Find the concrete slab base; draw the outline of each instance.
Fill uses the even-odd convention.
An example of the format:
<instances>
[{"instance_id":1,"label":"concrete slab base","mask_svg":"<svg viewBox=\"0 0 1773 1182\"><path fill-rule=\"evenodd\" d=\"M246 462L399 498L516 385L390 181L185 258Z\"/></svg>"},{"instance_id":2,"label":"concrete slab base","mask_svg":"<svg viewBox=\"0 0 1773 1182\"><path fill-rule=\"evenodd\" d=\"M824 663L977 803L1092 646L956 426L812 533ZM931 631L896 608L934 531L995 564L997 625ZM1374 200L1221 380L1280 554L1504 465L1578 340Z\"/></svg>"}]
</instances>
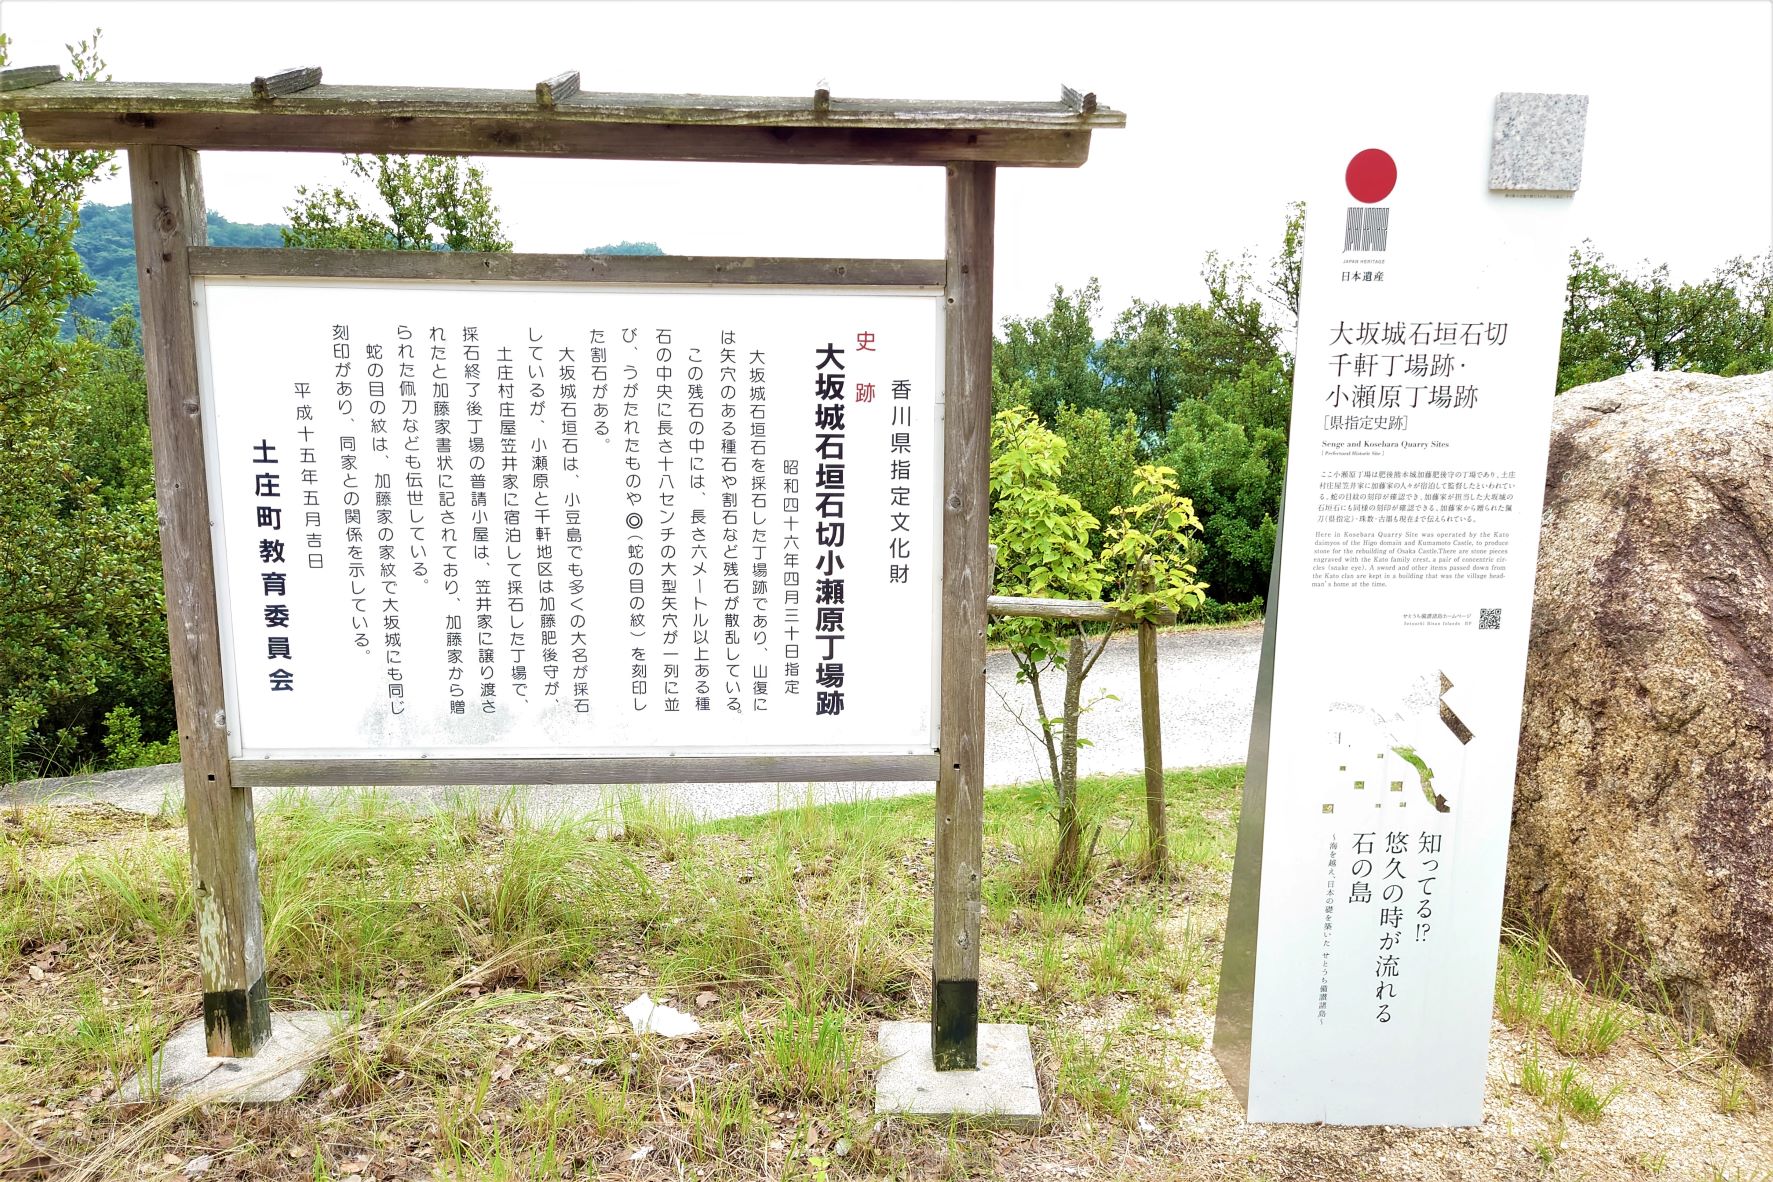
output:
<instances>
[{"instance_id":1,"label":"concrete slab base","mask_svg":"<svg viewBox=\"0 0 1773 1182\"><path fill-rule=\"evenodd\" d=\"M264 1104L286 1100L297 1092L307 1076L307 1053L342 1026L348 1016L342 1012L312 1011L272 1014L272 1034L263 1047L251 1058L209 1057L202 1018L194 1019L175 1031L147 1069L125 1081L112 1098L120 1104L199 1097L237 1103Z\"/></svg>"},{"instance_id":2,"label":"concrete slab base","mask_svg":"<svg viewBox=\"0 0 1773 1182\"><path fill-rule=\"evenodd\" d=\"M930 1048L930 1025L926 1022L883 1022L878 1040L883 1062L877 1081L875 1114L892 1115L1029 1131L1039 1128L1043 1114L1027 1026L1003 1024L981 1024L978 1029L978 1068L974 1070L935 1071Z\"/></svg>"}]
</instances>

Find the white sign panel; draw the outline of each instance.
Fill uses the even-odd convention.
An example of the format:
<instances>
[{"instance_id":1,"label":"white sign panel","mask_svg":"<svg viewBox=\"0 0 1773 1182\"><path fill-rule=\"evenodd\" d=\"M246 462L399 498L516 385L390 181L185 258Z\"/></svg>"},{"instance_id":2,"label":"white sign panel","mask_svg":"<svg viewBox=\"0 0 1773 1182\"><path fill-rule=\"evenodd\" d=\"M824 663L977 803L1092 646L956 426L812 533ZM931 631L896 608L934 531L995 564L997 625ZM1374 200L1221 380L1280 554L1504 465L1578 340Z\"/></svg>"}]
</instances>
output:
<instances>
[{"instance_id":1,"label":"white sign panel","mask_svg":"<svg viewBox=\"0 0 1773 1182\"><path fill-rule=\"evenodd\" d=\"M208 278L197 283L204 419L231 750L239 758L551 756L696 753L927 753L934 749L943 309L939 290L753 289Z\"/></svg>"},{"instance_id":2,"label":"white sign panel","mask_svg":"<svg viewBox=\"0 0 1773 1182\"><path fill-rule=\"evenodd\" d=\"M1520 714L1569 237L1567 199L1505 197L1487 185L1492 103L1487 95L1451 110L1417 111L1352 133L1319 162L1311 189L1274 640L1265 799L1258 817L1260 879L1248 1021L1248 1117L1253 1121L1444 1125L1480 1122ZM1220 1041L1236 1038L1236 1027L1221 1010ZM1256 920L1234 908L1233 926Z\"/></svg>"}]
</instances>

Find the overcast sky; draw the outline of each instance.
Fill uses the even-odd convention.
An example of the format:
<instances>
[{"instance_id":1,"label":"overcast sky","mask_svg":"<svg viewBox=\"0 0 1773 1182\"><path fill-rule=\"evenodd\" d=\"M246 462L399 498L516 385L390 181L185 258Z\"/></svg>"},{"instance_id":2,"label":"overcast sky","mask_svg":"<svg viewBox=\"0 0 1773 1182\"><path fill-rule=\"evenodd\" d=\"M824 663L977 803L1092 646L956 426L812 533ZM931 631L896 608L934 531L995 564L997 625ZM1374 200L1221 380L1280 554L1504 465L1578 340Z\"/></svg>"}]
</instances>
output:
<instances>
[{"instance_id":1,"label":"overcast sky","mask_svg":"<svg viewBox=\"0 0 1773 1182\"><path fill-rule=\"evenodd\" d=\"M1090 162L1080 169L1002 169L999 186L998 314L1039 313L1055 281L1070 287L1100 275L1109 318L1135 296L1166 302L1200 297L1199 264L1204 251L1274 253L1305 147L1390 107L1507 90L1585 92L1591 97L1583 187L1575 199L1576 229L1618 260L1667 260L1678 277L1698 278L1729 257L1773 246L1773 5L1761 0L1548 3L876 3L698 4L359 2L86 3L80 0L3 0L0 15L17 66L66 60L63 44L102 27L104 54L116 79L239 82L286 65L321 64L328 83L525 87L565 69L580 69L586 90L802 95L826 84L839 97L1056 98L1061 82L1098 93L1103 104L1128 112L1128 128L1094 133ZM620 239L655 240L669 253L930 257L942 254L941 170L492 160L483 163L517 250L570 252ZM203 160L209 207L239 221L279 221L296 185L341 178L336 156L209 152ZM128 201L124 177L94 188L94 201Z\"/></svg>"}]
</instances>

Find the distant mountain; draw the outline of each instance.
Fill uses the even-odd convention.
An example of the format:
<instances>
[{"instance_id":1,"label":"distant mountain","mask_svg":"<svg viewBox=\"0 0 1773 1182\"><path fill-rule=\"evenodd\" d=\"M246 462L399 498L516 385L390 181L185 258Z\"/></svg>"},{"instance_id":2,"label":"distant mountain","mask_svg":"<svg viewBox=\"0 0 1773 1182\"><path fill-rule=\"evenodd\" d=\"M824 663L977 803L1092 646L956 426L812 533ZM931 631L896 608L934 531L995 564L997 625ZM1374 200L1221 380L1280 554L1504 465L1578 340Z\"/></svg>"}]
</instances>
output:
<instances>
[{"instance_id":1,"label":"distant mountain","mask_svg":"<svg viewBox=\"0 0 1773 1182\"><path fill-rule=\"evenodd\" d=\"M94 291L72 301L69 324L78 316L108 321L124 308L139 308L135 264L131 205L109 206L89 203L82 207L74 241L75 251L97 286ZM207 234L209 245L243 247L282 247L281 225L236 223L211 210L207 216Z\"/></svg>"},{"instance_id":2,"label":"distant mountain","mask_svg":"<svg viewBox=\"0 0 1773 1182\"><path fill-rule=\"evenodd\" d=\"M108 322L122 309L139 309L131 209L129 204L111 206L89 203L82 207L74 241L75 249L97 289L71 302L68 332L79 316ZM236 223L211 210L207 216L208 244L226 247L282 247L282 225ZM637 255L658 256L666 253L654 242L623 241L584 250L585 255Z\"/></svg>"},{"instance_id":3,"label":"distant mountain","mask_svg":"<svg viewBox=\"0 0 1773 1182\"><path fill-rule=\"evenodd\" d=\"M666 253L654 242L632 242L624 240L617 244L608 244L583 250L585 255L609 256L616 255L643 256L661 256Z\"/></svg>"}]
</instances>

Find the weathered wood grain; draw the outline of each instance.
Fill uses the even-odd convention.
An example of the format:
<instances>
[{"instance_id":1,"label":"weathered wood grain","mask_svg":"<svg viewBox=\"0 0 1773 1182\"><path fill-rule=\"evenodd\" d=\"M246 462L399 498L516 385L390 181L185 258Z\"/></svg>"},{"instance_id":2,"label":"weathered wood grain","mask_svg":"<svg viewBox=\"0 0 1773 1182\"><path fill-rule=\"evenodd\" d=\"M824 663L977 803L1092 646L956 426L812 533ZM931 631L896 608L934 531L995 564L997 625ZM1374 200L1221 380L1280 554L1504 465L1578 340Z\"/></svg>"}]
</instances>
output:
<instances>
[{"instance_id":1,"label":"weathered wood grain","mask_svg":"<svg viewBox=\"0 0 1773 1182\"><path fill-rule=\"evenodd\" d=\"M1103 601L1004 596L992 595L987 602L990 615L1004 617L1029 617L1081 622L1109 622L1125 626L1137 623L1136 617ZM1154 617L1153 623L1161 625L1176 623L1176 612L1160 612Z\"/></svg>"},{"instance_id":2,"label":"weathered wood grain","mask_svg":"<svg viewBox=\"0 0 1773 1182\"><path fill-rule=\"evenodd\" d=\"M537 83L536 89L536 102L542 107L553 108L579 93L581 79L579 71L568 71Z\"/></svg>"},{"instance_id":3,"label":"weathered wood grain","mask_svg":"<svg viewBox=\"0 0 1773 1182\"><path fill-rule=\"evenodd\" d=\"M10 92L23 90L58 81L62 78L60 66L48 65L0 69L0 92Z\"/></svg>"},{"instance_id":4,"label":"weathered wood grain","mask_svg":"<svg viewBox=\"0 0 1773 1182\"><path fill-rule=\"evenodd\" d=\"M937 1070L976 1068L980 923L981 919L983 763L985 731L985 640L990 559L988 537L995 167L987 163L955 163L948 166L946 202L947 269L942 562L939 773L936 796L932 1054Z\"/></svg>"},{"instance_id":5,"label":"weathered wood grain","mask_svg":"<svg viewBox=\"0 0 1773 1182\"><path fill-rule=\"evenodd\" d=\"M953 160L990 161L1008 166L1075 167L1088 160L1090 125L1077 124L1065 130L848 125L834 115L817 126L804 125L813 115L802 99L796 117L763 124L700 122L625 123L583 119L579 98L540 113L530 95L522 114L294 113L307 91L250 112L171 109L110 111L18 106L26 138L36 146L55 148L116 148L155 143L240 151L376 152L623 160L884 165L937 165ZM0 111L37 91L25 91L0 101Z\"/></svg>"},{"instance_id":6,"label":"weathered wood grain","mask_svg":"<svg viewBox=\"0 0 1773 1182\"><path fill-rule=\"evenodd\" d=\"M252 795L231 781L202 431L197 359L187 249L205 242L206 219L197 154L179 147L132 148L129 159L143 339L171 657L195 896L208 1049L211 1055L247 1056L256 1052L270 1034Z\"/></svg>"},{"instance_id":7,"label":"weathered wood grain","mask_svg":"<svg viewBox=\"0 0 1773 1182\"><path fill-rule=\"evenodd\" d=\"M1139 621L1138 626L1138 657L1147 818L1147 856L1149 869L1158 876L1167 872L1167 828L1158 672L1157 626L1149 621Z\"/></svg>"},{"instance_id":8,"label":"weathered wood grain","mask_svg":"<svg viewBox=\"0 0 1773 1182\"><path fill-rule=\"evenodd\" d=\"M890 781L935 781L939 759L934 755L721 755L583 758L236 760L230 765L235 784L257 787L361 786L366 785L441 785L707 783Z\"/></svg>"},{"instance_id":9,"label":"weathered wood grain","mask_svg":"<svg viewBox=\"0 0 1773 1182\"><path fill-rule=\"evenodd\" d=\"M203 247L189 251L190 269L193 275L400 279L455 281L517 281L709 285L900 286L935 288L944 284L947 264L942 260L812 259L692 256L603 256L497 253L323 250Z\"/></svg>"},{"instance_id":10,"label":"weathered wood grain","mask_svg":"<svg viewBox=\"0 0 1773 1182\"><path fill-rule=\"evenodd\" d=\"M304 91L319 85L322 75L322 69L319 65L286 69L269 75L255 77L250 85L253 98L263 101Z\"/></svg>"},{"instance_id":11,"label":"weathered wood grain","mask_svg":"<svg viewBox=\"0 0 1773 1182\"><path fill-rule=\"evenodd\" d=\"M1125 113L1099 107L1084 120L1064 101L1000 101L831 98L827 113L817 117L804 96L723 96L582 91L559 105L558 117L578 121L644 125L705 125L789 127L836 123L851 127L909 130L1065 130L1124 127ZM531 90L505 89L318 85L278 103L278 116L379 116L414 120L529 117L534 116L536 96ZM149 117L180 112L222 115L254 113L259 109L249 87L226 84L176 84L109 81L67 81L50 90L8 99L7 110Z\"/></svg>"}]
</instances>

